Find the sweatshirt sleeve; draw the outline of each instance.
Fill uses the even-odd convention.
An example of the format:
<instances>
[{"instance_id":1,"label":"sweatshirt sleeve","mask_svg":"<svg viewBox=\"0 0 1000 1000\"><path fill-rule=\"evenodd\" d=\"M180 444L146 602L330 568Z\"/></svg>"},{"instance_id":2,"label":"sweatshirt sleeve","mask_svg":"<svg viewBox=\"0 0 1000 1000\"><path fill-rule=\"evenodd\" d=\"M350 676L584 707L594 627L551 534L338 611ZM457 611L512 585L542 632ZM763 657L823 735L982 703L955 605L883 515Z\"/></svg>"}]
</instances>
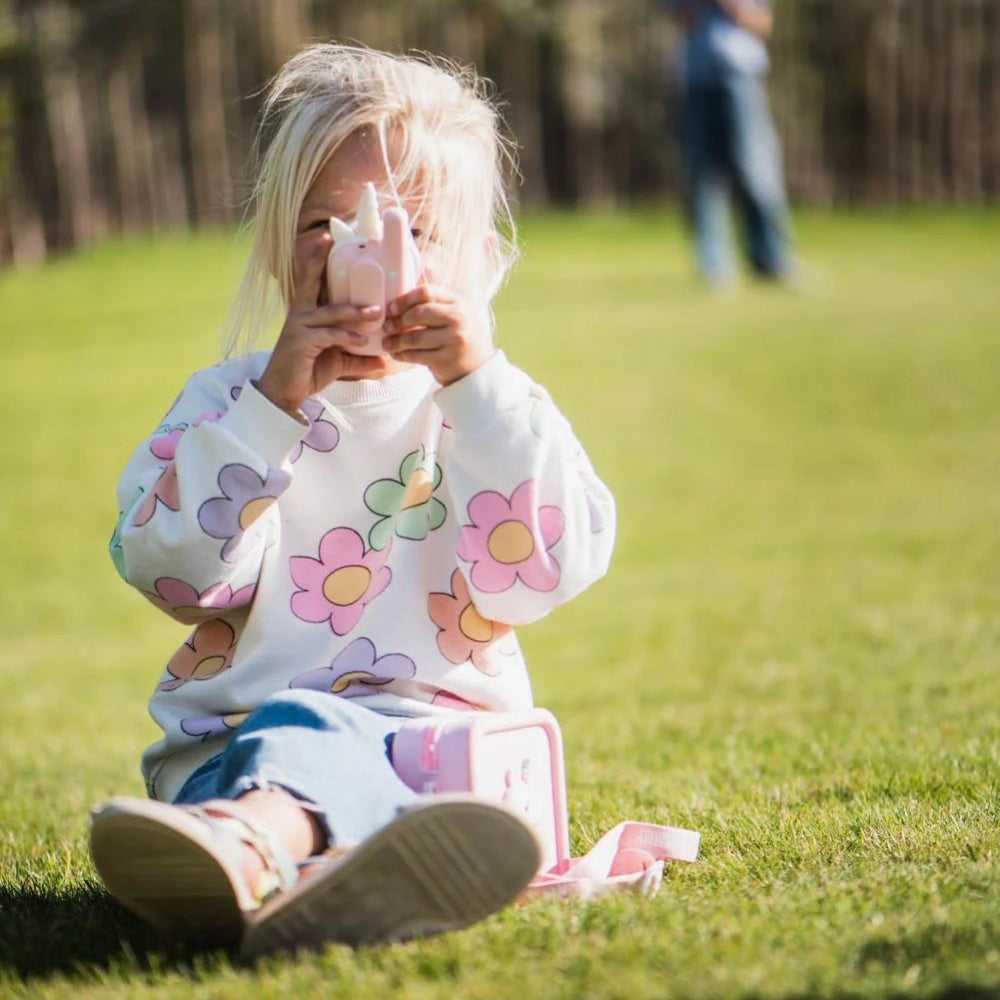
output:
<instances>
[{"instance_id":1,"label":"sweatshirt sleeve","mask_svg":"<svg viewBox=\"0 0 1000 1000\"><path fill-rule=\"evenodd\" d=\"M289 454L310 429L273 406L240 370L234 382L233 372L222 365L193 375L160 426L133 454L118 486L119 521L111 540L111 556L120 575L169 615L187 623L249 603L256 587L264 552L278 530L277 500L292 481Z\"/></svg>"},{"instance_id":2,"label":"sweatshirt sleeve","mask_svg":"<svg viewBox=\"0 0 1000 1000\"><path fill-rule=\"evenodd\" d=\"M477 610L489 619L514 625L535 621L588 587L607 571L615 536L614 498L598 477L565 417L557 410L547 392L499 353L470 375L437 391L437 402L450 429L451 443L441 461L454 509L461 520L457 554Z\"/></svg>"}]
</instances>

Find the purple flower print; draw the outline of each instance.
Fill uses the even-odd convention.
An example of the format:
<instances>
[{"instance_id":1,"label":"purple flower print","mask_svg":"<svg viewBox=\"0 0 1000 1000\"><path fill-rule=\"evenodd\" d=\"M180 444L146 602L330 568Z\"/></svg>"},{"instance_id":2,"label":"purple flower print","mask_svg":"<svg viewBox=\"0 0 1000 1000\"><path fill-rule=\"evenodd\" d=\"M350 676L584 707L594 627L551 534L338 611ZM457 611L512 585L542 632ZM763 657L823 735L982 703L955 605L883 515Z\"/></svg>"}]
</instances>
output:
<instances>
[{"instance_id":1,"label":"purple flower print","mask_svg":"<svg viewBox=\"0 0 1000 1000\"><path fill-rule=\"evenodd\" d=\"M155 592L142 592L149 600L172 617L185 624L193 624L209 618L217 617L225 611L249 604L255 591L255 585L251 584L240 588L234 592L229 585L223 582L215 583L200 593L190 584L175 578L161 577L154 582Z\"/></svg>"},{"instance_id":2,"label":"purple flower print","mask_svg":"<svg viewBox=\"0 0 1000 1000\"><path fill-rule=\"evenodd\" d=\"M322 418L326 411L321 401L310 397L302 403L300 409L309 422L310 429L289 455L289 460L292 464L300 458L305 448L324 453L334 450L338 446L340 434L338 428L332 423ZM242 394L242 387L238 386L231 390L230 395L235 401Z\"/></svg>"},{"instance_id":3,"label":"purple flower print","mask_svg":"<svg viewBox=\"0 0 1000 1000\"><path fill-rule=\"evenodd\" d=\"M293 556L290 560L291 576L298 589L291 597L291 611L301 620L314 623L327 622L336 635L347 635L360 620L367 604L385 590L392 578L391 570L385 564L391 550L391 543L383 550L365 550L363 538L353 529L342 527L329 530L319 543L318 559L306 556Z\"/></svg>"},{"instance_id":4,"label":"purple flower print","mask_svg":"<svg viewBox=\"0 0 1000 1000\"><path fill-rule=\"evenodd\" d=\"M369 638L362 637L353 641L339 653L328 667L314 669L296 677L290 684L290 688L308 688L349 698L378 693L378 687L390 683L394 680L410 678L416 674L416 666L413 660L404 654L394 653L377 656L376 648Z\"/></svg>"},{"instance_id":5,"label":"purple flower print","mask_svg":"<svg viewBox=\"0 0 1000 1000\"><path fill-rule=\"evenodd\" d=\"M334 450L338 446L340 436L338 428L332 423L322 418L325 412L323 404L317 399L309 398L302 403L301 410L310 423L310 429L290 455L289 460L293 463L301 457L304 448L324 453Z\"/></svg>"},{"instance_id":6,"label":"purple flower print","mask_svg":"<svg viewBox=\"0 0 1000 1000\"><path fill-rule=\"evenodd\" d=\"M231 464L223 467L218 476L218 485L224 495L207 500L199 508L198 519L202 528L209 536L226 540L221 552L221 558L230 561L245 532L275 501L291 481L290 476L281 470L270 470L265 480L256 471L242 464Z\"/></svg>"},{"instance_id":7,"label":"purple flower print","mask_svg":"<svg viewBox=\"0 0 1000 1000\"><path fill-rule=\"evenodd\" d=\"M508 499L495 491L485 491L474 496L468 506L468 515L472 523L461 528L457 551L461 559L473 563L469 575L472 586L486 593L497 593L509 589L517 579L533 590L547 592L556 588L560 577L560 565L548 551L559 541L564 529L564 515L557 506L535 506L533 481L527 480L518 486Z\"/></svg>"}]
</instances>

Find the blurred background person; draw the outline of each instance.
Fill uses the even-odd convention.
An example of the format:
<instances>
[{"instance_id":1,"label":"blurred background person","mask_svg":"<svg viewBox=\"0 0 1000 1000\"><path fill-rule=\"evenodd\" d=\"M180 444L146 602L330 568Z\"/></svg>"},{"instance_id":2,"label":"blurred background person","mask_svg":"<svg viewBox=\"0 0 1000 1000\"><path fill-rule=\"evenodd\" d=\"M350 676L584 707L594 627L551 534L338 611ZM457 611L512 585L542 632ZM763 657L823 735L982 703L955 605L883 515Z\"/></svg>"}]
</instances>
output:
<instances>
[{"instance_id":1,"label":"blurred background person","mask_svg":"<svg viewBox=\"0 0 1000 1000\"><path fill-rule=\"evenodd\" d=\"M731 196L739 217L747 261L758 277L783 280L789 278L792 266L788 212L780 148L767 101L764 80L770 65L765 42L772 33L773 15L769 0L660 0L683 30L684 38L678 57L681 92L680 134L686 180L688 202L700 274L712 287L725 287L733 281L735 268L729 242L728 209Z\"/></svg>"}]
</instances>

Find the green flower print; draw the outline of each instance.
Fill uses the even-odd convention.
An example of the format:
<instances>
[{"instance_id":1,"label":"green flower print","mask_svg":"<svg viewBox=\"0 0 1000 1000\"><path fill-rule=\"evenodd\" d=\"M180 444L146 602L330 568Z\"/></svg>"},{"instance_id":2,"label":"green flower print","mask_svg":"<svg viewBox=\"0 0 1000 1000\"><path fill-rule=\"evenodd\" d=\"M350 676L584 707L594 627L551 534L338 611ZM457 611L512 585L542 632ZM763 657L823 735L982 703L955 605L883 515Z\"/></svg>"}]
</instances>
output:
<instances>
[{"instance_id":1,"label":"green flower print","mask_svg":"<svg viewBox=\"0 0 1000 1000\"><path fill-rule=\"evenodd\" d=\"M116 570L121 578L127 582L124 554L122 544L122 530L127 516L134 508L143 491L140 486L135 492L130 502L126 505L125 509L119 512L119 517L109 543L109 552Z\"/></svg>"},{"instance_id":2,"label":"green flower print","mask_svg":"<svg viewBox=\"0 0 1000 1000\"><path fill-rule=\"evenodd\" d=\"M401 462L398 479L381 479L371 484L365 491L364 500L367 507L380 517L369 533L369 547L381 551L395 534L402 538L419 541L427 537L428 533L440 527L446 519L445 505L432 495L439 485L442 477L440 466L422 448L407 455Z\"/></svg>"}]
</instances>

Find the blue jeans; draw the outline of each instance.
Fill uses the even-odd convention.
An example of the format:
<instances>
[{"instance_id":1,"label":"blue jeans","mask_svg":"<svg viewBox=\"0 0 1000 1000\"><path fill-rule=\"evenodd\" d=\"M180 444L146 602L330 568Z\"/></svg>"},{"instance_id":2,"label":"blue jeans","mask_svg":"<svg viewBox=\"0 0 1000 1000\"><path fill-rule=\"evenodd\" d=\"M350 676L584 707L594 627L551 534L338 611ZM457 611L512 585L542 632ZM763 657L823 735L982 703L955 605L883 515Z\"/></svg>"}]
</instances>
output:
<instances>
[{"instance_id":1,"label":"blue jeans","mask_svg":"<svg viewBox=\"0 0 1000 1000\"><path fill-rule=\"evenodd\" d=\"M754 272L763 277L781 278L789 271L789 226L780 150L760 78L731 72L712 85L693 84L685 88L682 107L681 130L690 209L699 266L703 278L716 285L731 277L733 270L728 237L728 200L731 192L741 221L747 257Z\"/></svg>"},{"instance_id":2,"label":"blue jeans","mask_svg":"<svg viewBox=\"0 0 1000 1000\"><path fill-rule=\"evenodd\" d=\"M174 804L195 804L214 798L233 799L253 789L279 787L296 797L315 815L332 843L358 843L395 818L399 810L418 798L397 776L388 757L391 741L403 720L381 715L338 696L311 690L294 690L278 694L257 708L236 730L223 751L203 764L188 778L175 799Z\"/></svg>"}]
</instances>

